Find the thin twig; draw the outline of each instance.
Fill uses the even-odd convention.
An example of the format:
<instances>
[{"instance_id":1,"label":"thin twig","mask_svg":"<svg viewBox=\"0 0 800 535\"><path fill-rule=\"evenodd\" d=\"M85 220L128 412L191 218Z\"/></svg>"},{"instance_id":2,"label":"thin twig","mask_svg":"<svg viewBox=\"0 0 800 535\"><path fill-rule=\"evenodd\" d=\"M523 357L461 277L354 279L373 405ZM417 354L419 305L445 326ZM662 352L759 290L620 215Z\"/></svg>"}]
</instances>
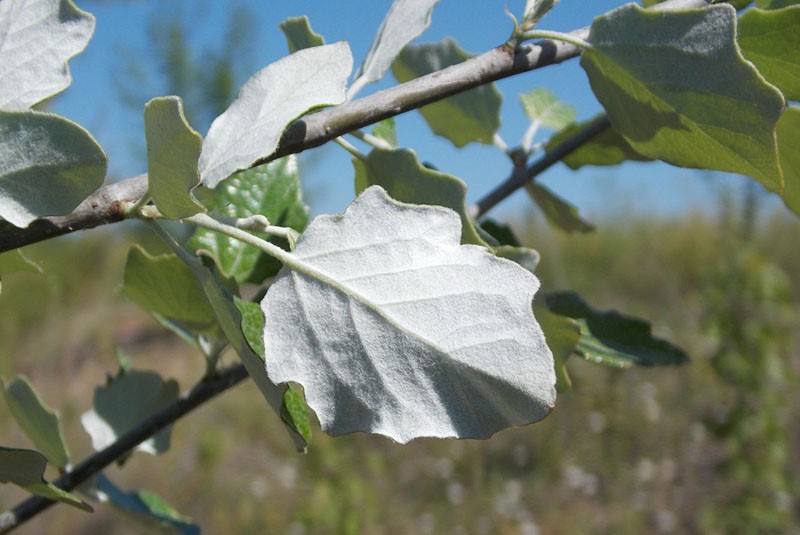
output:
<instances>
[{"instance_id":1,"label":"thin twig","mask_svg":"<svg viewBox=\"0 0 800 535\"><path fill-rule=\"evenodd\" d=\"M239 364L228 367L214 376L205 378L185 394L163 409L155 413L119 438L106 448L88 457L54 482L55 486L67 491L71 491L98 473L141 443L175 422L197 407L244 380L248 375L243 365ZM9 532L42 511L57 503L38 496L32 496L0 516L0 534Z\"/></svg>"}]
</instances>

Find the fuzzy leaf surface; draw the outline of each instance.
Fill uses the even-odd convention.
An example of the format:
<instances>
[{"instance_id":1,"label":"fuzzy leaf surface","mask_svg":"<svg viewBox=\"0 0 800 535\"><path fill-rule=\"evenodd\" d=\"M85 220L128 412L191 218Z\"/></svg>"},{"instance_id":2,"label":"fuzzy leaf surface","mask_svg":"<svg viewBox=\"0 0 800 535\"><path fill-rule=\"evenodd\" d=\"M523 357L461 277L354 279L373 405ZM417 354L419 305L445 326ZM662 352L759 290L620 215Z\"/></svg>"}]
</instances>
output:
<instances>
[{"instance_id":1,"label":"fuzzy leaf surface","mask_svg":"<svg viewBox=\"0 0 800 535\"><path fill-rule=\"evenodd\" d=\"M173 379L165 380L157 373L137 370L121 371L114 377L110 377L106 385L95 388L92 408L81 415L81 422L87 433L91 436L93 448L97 451L104 449L155 412L176 400L179 394L178 383ZM136 450L155 455L161 454L169 449L172 425L136 446Z\"/></svg>"},{"instance_id":2,"label":"fuzzy leaf surface","mask_svg":"<svg viewBox=\"0 0 800 535\"><path fill-rule=\"evenodd\" d=\"M45 480L43 476L47 463L46 457L37 451L24 449L8 448L0 446L0 483L11 483L20 487L33 494L55 501L62 502L87 512L93 512L92 508L76 496L57 487Z\"/></svg>"},{"instance_id":3,"label":"fuzzy leaf surface","mask_svg":"<svg viewBox=\"0 0 800 535\"><path fill-rule=\"evenodd\" d=\"M432 12L439 0L394 0L381 24L370 48L357 74L348 96L352 98L364 85L380 80L406 45L424 32L430 25Z\"/></svg>"},{"instance_id":4,"label":"fuzzy leaf surface","mask_svg":"<svg viewBox=\"0 0 800 535\"><path fill-rule=\"evenodd\" d=\"M107 162L103 150L90 134L78 124L53 114L30 111L0 111L0 217L19 227L26 227L34 220L43 216L64 215L70 212L82 201L101 185L106 174Z\"/></svg>"},{"instance_id":5,"label":"fuzzy leaf surface","mask_svg":"<svg viewBox=\"0 0 800 535\"><path fill-rule=\"evenodd\" d=\"M242 218L257 214L263 215L274 225L291 228L299 232L303 230L309 219L309 209L303 200L297 158L294 154L261 166L234 174L223 186L203 193L202 198L209 211L217 215L234 218ZM275 275L280 268L279 262L250 245L215 232L199 228L187 244L190 250L202 249L209 252L222 272L240 283L247 282L259 283L267 277ZM262 237L284 247L288 247L284 240L264 235Z\"/></svg>"},{"instance_id":6,"label":"fuzzy leaf surface","mask_svg":"<svg viewBox=\"0 0 800 535\"><path fill-rule=\"evenodd\" d=\"M148 193L162 214L171 219L181 219L203 211L203 206L196 201L190 192L199 182L198 162L202 141L201 136L191 128L184 114L181 98L172 96L152 99L145 106L144 116L148 166Z\"/></svg>"},{"instance_id":7,"label":"fuzzy leaf surface","mask_svg":"<svg viewBox=\"0 0 800 535\"><path fill-rule=\"evenodd\" d=\"M289 52L293 53L299 50L324 45L324 38L312 30L307 16L304 15L299 17L290 17L283 21L279 26L283 32L287 42Z\"/></svg>"},{"instance_id":8,"label":"fuzzy leaf surface","mask_svg":"<svg viewBox=\"0 0 800 535\"><path fill-rule=\"evenodd\" d=\"M773 10L750 9L739 18L738 41L744 55L749 60L753 62L766 79L778 87L789 100L800 100L800 4L783 9Z\"/></svg>"},{"instance_id":9,"label":"fuzzy leaf surface","mask_svg":"<svg viewBox=\"0 0 800 535\"><path fill-rule=\"evenodd\" d=\"M472 142L492 144L494 136L500 125L500 110L503 97L492 82L425 106L419 110L433 132L449 140L458 148ZM458 63L468 60L472 55L461 49L453 39L447 38L440 43L406 47L392 65L392 71L398 82L405 82Z\"/></svg>"},{"instance_id":10,"label":"fuzzy leaf surface","mask_svg":"<svg viewBox=\"0 0 800 535\"><path fill-rule=\"evenodd\" d=\"M316 412L324 431L334 436L358 431L382 434L402 443L421 437L486 438L505 427L528 424L546 417L555 401L553 358L532 312L532 297L540 285L534 275L512 262L496 257L483 247L460 244L460 217L453 211L437 206L410 205L394 201L377 185L364 191L342 215L316 217L297 242L296 248L262 302L266 323L264 336L267 374L277 383L296 382L303 386L309 406Z\"/></svg>"},{"instance_id":11,"label":"fuzzy leaf surface","mask_svg":"<svg viewBox=\"0 0 800 535\"><path fill-rule=\"evenodd\" d=\"M58 415L41 399L27 378L23 376L17 376L8 383L3 385L4 397L9 410L17 423L36 447L47 459L51 464L62 469L68 465L70 457L61 429Z\"/></svg>"},{"instance_id":12,"label":"fuzzy leaf surface","mask_svg":"<svg viewBox=\"0 0 800 535\"><path fill-rule=\"evenodd\" d=\"M79 9L69 0L3 0L0 4L0 108L8 110L19 110L28 108L66 89L71 82L67 61L84 49L94 31L95 21L93 16Z\"/></svg>"},{"instance_id":13,"label":"fuzzy leaf surface","mask_svg":"<svg viewBox=\"0 0 800 535\"><path fill-rule=\"evenodd\" d=\"M421 164L412 150L406 149L387 150L383 149L372 149L365 160L353 160L356 173L356 192L360 193L371 186L378 185L387 191L391 197L399 201L414 204L427 204L447 207L459 214L462 224L462 242L483 245L487 245L477 231L467 211L466 200L467 185L460 179L454 176L431 169Z\"/></svg>"},{"instance_id":14,"label":"fuzzy leaf surface","mask_svg":"<svg viewBox=\"0 0 800 535\"><path fill-rule=\"evenodd\" d=\"M751 176L772 191L781 191L782 181L778 160L775 129L784 105L784 98L775 87L768 84L753 66L740 53L735 38L736 10L728 5L715 5L700 9L654 12L629 3L595 19L588 39L592 46L582 53L581 64L588 75L593 91L608 113L612 126L641 154L682 167L719 170Z\"/></svg>"},{"instance_id":15,"label":"fuzzy leaf surface","mask_svg":"<svg viewBox=\"0 0 800 535\"><path fill-rule=\"evenodd\" d=\"M540 88L519 95L521 103L526 114L531 121L558 131L569 125L574 121L576 112L574 107L559 100L557 96L549 90Z\"/></svg>"},{"instance_id":16,"label":"fuzzy leaf surface","mask_svg":"<svg viewBox=\"0 0 800 535\"><path fill-rule=\"evenodd\" d=\"M290 123L310 110L329 105L335 105L344 101L347 79L352 70L352 55L346 42L341 42L300 50L269 65L255 74L243 85L236 98L227 110L214 120L203 143L199 164L202 183L211 189L236 171L247 168L260 159L268 156L274 152L285 129Z\"/></svg>"}]
</instances>

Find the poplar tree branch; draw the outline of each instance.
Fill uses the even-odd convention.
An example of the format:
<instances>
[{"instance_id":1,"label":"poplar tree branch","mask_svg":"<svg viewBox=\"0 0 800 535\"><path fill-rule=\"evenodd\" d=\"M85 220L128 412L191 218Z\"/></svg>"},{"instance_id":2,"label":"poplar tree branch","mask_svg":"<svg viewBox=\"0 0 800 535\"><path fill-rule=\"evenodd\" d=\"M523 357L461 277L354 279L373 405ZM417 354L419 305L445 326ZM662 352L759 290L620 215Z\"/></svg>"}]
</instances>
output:
<instances>
[{"instance_id":1,"label":"poplar tree branch","mask_svg":"<svg viewBox=\"0 0 800 535\"><path fill-rule=\"evenodd\" d=\"M464 91L508 77L565 61L580 55L580 47L562 41L544 40L533 44L522 45L515 51L505 44L461 63L359 99L305 116L297 120L287 128L276 151L253 165L258 165L321 145L339 136ZM147 175L139 175L100 188L69 215L58 217L46 217L35 221L28 228L18 228L5 221L0 222L0 253L61 235L123 220L122 206L139 201L147 191ZM708 0L668 0L651 8L658 10L708 6ZM589 33L588 27L568 33L576 39L586 40Z\"/></svg>"}]
</instances>

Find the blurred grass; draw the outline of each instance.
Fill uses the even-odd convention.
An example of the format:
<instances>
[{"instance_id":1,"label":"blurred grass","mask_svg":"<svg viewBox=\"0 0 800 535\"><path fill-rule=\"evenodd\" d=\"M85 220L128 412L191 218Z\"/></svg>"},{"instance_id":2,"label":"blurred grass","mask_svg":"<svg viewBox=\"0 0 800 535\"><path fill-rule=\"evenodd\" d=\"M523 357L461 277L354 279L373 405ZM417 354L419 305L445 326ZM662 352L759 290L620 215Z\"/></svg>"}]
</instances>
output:
<instances>
[{"instance_id":1,"label":"blurred grass","mask_svg":"<svg viewBox=\"0 0 800 535\"><path fill-rule=\"evenodd\" d=\"M721 381L710 360L720 346L719 334L706 328L713 298L712 291L736 250L727 227L706 216L694 214L680 220L614 219L599 222L599 231L585 236L563 236L535 220L525 221L522 239L542 253L539 275L546 290L575 289L598 308L615 308L652 320L656 333L687 349L694 362L683 368L619 370L603 369L573 357L568 364L574 383L573 390L560 396L555 413L538 425L504 431L487 441L420 440L402 447L380 437L353 435L333 440L317 431L308 456L296 455L279 424L251 383L236 388L176 424L171 451L159 458L136 453L122 469L112 468L106 472L122 489L150 489L201 525L205 533L375 534L414 533L558 534L731 533L708 519L731 508L730 497L742 478L718 468L732 456L729 443L709 432L708 420L728 413L736 388ZM75 460L90 453L90 441L80 427L80 414L89 407L93 388L115 369L118 347L133 358L134 366L178 378L184 390L204 372L202 358L116 294L129 241L136 237L96 230L80 237L33 246L25 253L44 264L45 275L18 274L4 277L0 306L0 373L7 379L17 373L27 373L48 403L60 411ZM786 527L760 531L757 519L735 533L797 533L800 425L798 328L793 329L784 359L786 388L779 408L768 415L788 432L789 451L783 470L792 482L792 491L764 509L782 508ZM790 284L793 311L800 299L799 220L780 212L764 218L749 246L782 270ZM144 533L150 528L100 504L92 516L58 505L24 526L19 533ZM3 446L30 447L3 406L0 410ZM0 509L11 507L25 495L12 487L0 486Z\"/></svg>"}]
</instances>

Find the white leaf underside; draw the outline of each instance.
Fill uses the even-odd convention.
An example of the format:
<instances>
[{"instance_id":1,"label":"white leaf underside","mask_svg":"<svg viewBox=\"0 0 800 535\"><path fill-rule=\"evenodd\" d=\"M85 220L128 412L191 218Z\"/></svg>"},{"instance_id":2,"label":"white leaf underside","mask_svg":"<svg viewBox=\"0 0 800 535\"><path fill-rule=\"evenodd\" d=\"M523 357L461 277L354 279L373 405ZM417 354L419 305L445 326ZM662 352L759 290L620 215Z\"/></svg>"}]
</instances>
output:
<instances>
[{"instance_id":1,"label":"white leaf underside","mask_svg":"<svg viewBox=\"0 0 800 535\"><path fill-rule=\"evenodd\" d=\"M284 268L262 303L266 318L265 342L267 371L274 382L294 381L303 385L309 405L315 410L324 430L333 436L358 431L382 434L404 443L418 437L486 438L504 427L527 424L547 416L555 400L553 359L530 307L539 280L515 263L496 257L481 246L460 245L460 220L455 212L439 207L402 204L390 199L381 187L370 187L342 215L317 217L302 235L293 254L298 265Z\"/></svg>"}]
</instances>

